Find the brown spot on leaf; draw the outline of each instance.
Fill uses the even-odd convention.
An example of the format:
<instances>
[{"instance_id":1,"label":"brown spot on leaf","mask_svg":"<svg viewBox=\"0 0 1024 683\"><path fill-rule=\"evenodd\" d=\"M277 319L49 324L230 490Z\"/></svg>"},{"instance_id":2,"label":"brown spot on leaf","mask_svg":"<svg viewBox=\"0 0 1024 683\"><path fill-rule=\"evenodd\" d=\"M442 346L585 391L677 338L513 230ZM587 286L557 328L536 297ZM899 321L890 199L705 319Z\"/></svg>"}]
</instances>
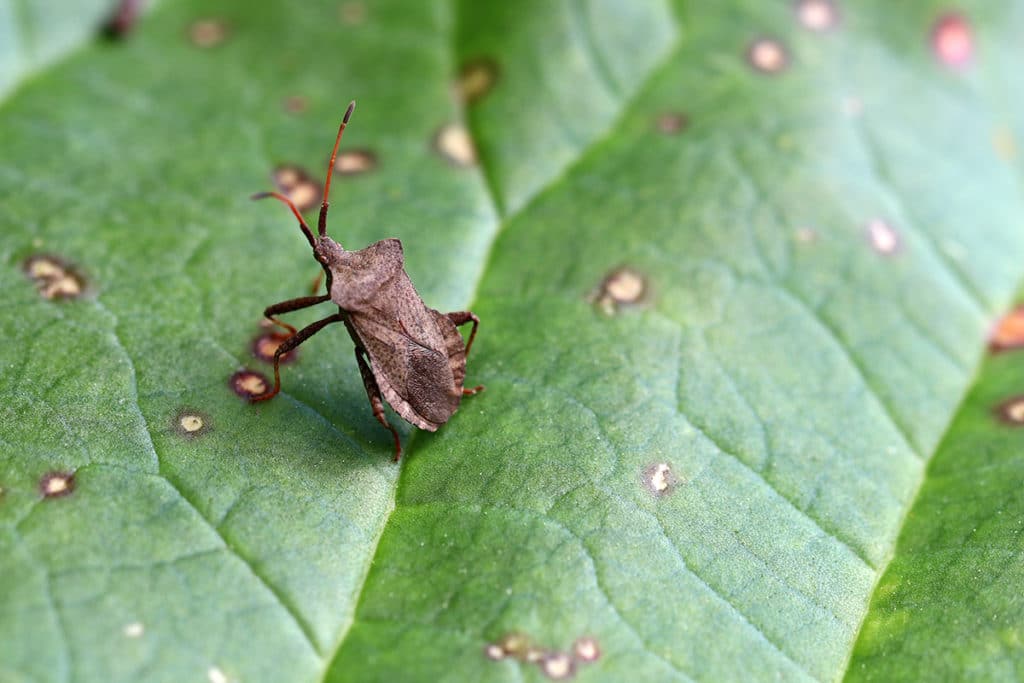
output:
<instances>
[{"instance_id":1,"label":"brown spot on leaf","mask_svg":"<svg viewBox=\"0 0 1024 683\"><path fill-rule=\"evenodd\" d=\"M206 49L214 47L225 41L229 34L230 30L228 25L225 21L215 18L204 18L194 21L188 28L188 37L190 42L195 46Z\"/></svg>"},{"instance_id":2,"label":"brown spot on leaf","mask_svg":"<svg viewBox=\"0 0 1024 683\"><path fill-rule=\"evenodd\" d=\"M478 159L476 149L470 134L464 125L457 123L450 123L442 126L434 136L434 147L442 156L455 166L462 167L469 167L475 165Z\"/></svg>"},{"instance_id":3,"label":"brown spot on leaf","mask_svg":"<svg viewBox=\"0 0 1024 683\"><path fill-rule=\"evenodd\" d=\"M363 23L367 17L367 10L365 4L358 0L351 0L341 4L339 8L339 17L343 24L350 25L357 25Z\"/></svg>"},{"instance_id":4,"label":"brown spot on leaf","mask_svg":"<svg viewBox=\"0 0 1024 683\"><path fill-rule=\"evenodd\" d=\"M672 470L670 464L666 462L658 462L650 465L644 469L642 476L642 480L646 488L656 496L661 497L670 494L680 482L679 478L675 474Z\"/></svg>"},{"instance_id":5,"label":"brown spot on leaf","mask_svg":"<svg viewBox=\"0 0 1024 683\"><path fill-rule=\"evenodd\" d=\"M575 673L576 668L574 659L567 654L562 652L551 652L545 654L540 663L541 671L550 678L556 680L565 680L571 678Z\"/></svg>"},{"instance_id":6,"label":"brown spot on leaf","mask_svg":"<svg viewBox=\"0 0 1024 683\"><path fill-rule=\"evenodd\" d=\"M51 471L42 476L39 482L39 489L44 498L56 498L66 496L73 492L75 485L74 474L70 472Z\"/></svg>"},{"instance_id":7,"label":"brown spot on leaf","mask_svg":"<svg viewBox=\"0 0 1024 683\"><path fill-rule=\"evenodd\" d=\"M305 112L308 108L308 101L305 97L294 95L284 98L282 105L284 110L289 113L297 114Z\"/></svg>"},{"instance_id":8,"label":"brown spot on leaf","mask_svg":"<svg viewBox=\"0 0 1024 683\"><path fill-rule=\"evenodd\" d=\"M931 35L931 41L932 49L939 62L945 66L955 69L965 68L973 59L974 45L973 30L968 20L962 15L958 13L948 13L938 18L932 28Z\"/></svg>"},{"instance_id":9,"label":"brown spot on leaf","mask_svg":"<svg viewBox=\"0 0 1024 683\"><path fill-rule=\"evenodd\" d=\"M229 383L233 391L242 398L251 399L266 393L270 386L266 377L259 373L247 370L241 370L232 375Z\"/></svg>"},{"instance_id":10,"label":"brown spot on leaf","mask_svg":"<svg viewBox=\"0 0 1024 683\"><path fill-rule=\"evenodd\" d=\"M896 253L900 250L902 243L899 235L891 225L883 219L875 218L868 222L866 226L866 232L867 238L873 250L880 254L888 256Z\"/></svg>"},{"instance_id":11,"label":"brown spot on leaf","mask_svg":"<svg viewBox=\"0 0 1024 683\"><path fill-rule=\"evenodd\" d=\"M276 166L272 173L272 180L277 189L292 201L300 211L307 211L318 205L321 200L323 189L321 184L317 181L302 167L292 164L285 164Z\"/></svg>"},{"instance_id":12,"label":"brown spot on leaf","mask_svg":"<svg viewBox=\"0 0 1024 683\"><path fill-rule=\"evenodd\" d=\"M504 659L507 654L503 648L499 644L489 643L484 647L484 656L491 660L496 661Z\"/></svg>"},{"instance_id":13,"label":"brown spot on leaf","mask_svg":"<svg viewBox=\"0 0 1024 683\"><path fill-rule=\"evenodd\" d=\"M209 417L201 412L190 409L182 409L175 415L172 426L175 432L187 439L193 439L209 431L211 426Z\"/></svg>"},{"instance_id":14,"label":"brown spot on leaf","mask_svg":"<svg viewBox=\"0 0 1024 683\"><path fill-rule=\"evenodd\" d=\"M77 269L58 257L46 254L36 254L23 261L22 270L35 285L40 294L45 298L52 300L56 299L79 298L86 290L86 282L84 277Z\"/></svg>"},{"instance_id":15,"label":"brown spot on leaf","mask_svg":"<svg viewBox=\"0 0 1024 683\"><path fill-rule=\"evenodd\" d=\"M281 344L292 335L289 334L276 332L271 332L260 335L254 340L252 346L253 355L257 358L266 362L273 362L275 353ZM283 354L278 361L282 364L286 364L293 361L297 356L298 349L294 349Z\"/></svg>"},{"instance_id":16,"label":"brown spot on leaf","mask_svg":"<svg viewBox=\"0 0 1024 683\"><path fill-rule=\"evenodd\" d=\"M684 131L689 125L689 120L686 114L669 110L658 115L655 124L658 131L663 134L668 135L676 135Z\"/></svg>"},{"instance_id":17,"label":"brown spot on leaf","mask_svg":"<svg viewBox=\"0 0 1024 683\"><path fill-rule=\"evenodd\" d=\"M1024 396L1016 396L1004 401L996 407L996 415L1005 423L1017 427L1024 426Z\"/></svg>"},{"instance_id":18,"label":"brown spot on leaf","mask_svg":"<svg viewBox=\"0 0 1024 683\"><path fill-rule=\"evenodd\" d=\"M1000 319L993 328L990 335L989 344L990 350L998 352L1020 348L1024 348L1024 305L1020 305L1009 312Z\"/></svg>"},{"instance_id":19,"label":"brown spot on leaf","mask_svg":"<svg viewBox=\"0 0 1024 683\"><path fill-rule=\"evenodd\" d=\"M1006 126L1000 126L993 132L992 139L992 144L997 156L1004 161L1011 161L1017 158L1017 144L1012 130Z\"/></svg>"},{"instance_id":20,"label":"brown spot on leaf","mask_svg":"<svg viewBox=\"0 0 1024 683\"><path fill-rule=\"evenodd\" d=\"M596 304L605 314L612 315L623 307L636 305L641 303L646 299L648 292L648 286L646 278L643 274L636 270L627 266L623 266L615 269L606 275L597 288L588 297L591 302Z\"/></svg>"},{"instance_id":21,"label":"brown spot on leaf","mask_svg":"<svg viewBox=\"0 0 1024 683\"><path fill-rule=\"evenodd\" d=\"M789 63L789 56L788 51L781 41L773 38L762 37L755 40L749 45L746 55L748 63L757 71L768 74L778 74L785 70Z\"/></svg>"},{"instance_id":22,"label":"brown spot on leaf","mask_svg":"<svg viewBox=\"0 0 1024 683\"><path fill-rule=\"evenodd\" d=\"M574 642L573 649L574 656L579 660L585 662L590 662L595 661L600 658L601 652L598 642L593 637L581 637Z\"/></svg>"},{"instance_id":23,"label":"brown spot on leaf","mask_svg":"<svg viewBox=\"0 0 1024 683\"><path fill-rule=\"evenodd\" d=\"M500 71L497 63L489 57L483 57L466 62L460 70L457 85L457 90L462 101L468 104L472 104L480 100L493 89L499 77Z\"/></svg>"},{"instance_id":24,"label":"brown spot on leaf","mask_svg":"<svg viewBox=\"0 0 1024 683\"><path fill-rule=\"evenodd\" d=\"M507 655L518 658L523 658L530 647L529 639L523 633L513 632L504 636L499 640L498 644Z\"/></svg>"},{"instance_id":25,"label":"brown spot on leaf","mask_svg":"<svg viewBox=\"0 0 1024 683\"><path fill-rule=\"evenodd\" d=\"M835 3L831 0L797 0L795 7L796 15L800 24L811 31L822 32L830 30L838 25L840 18L840 13Z\"/></svg>"},{"instance_id":26,"label":"brown spot on leaf","mask_svg":"<svg viewBox=\"0 0 1024 683\"><path fill-rule=\"evenodd\" d=\"M352 149L337 153L334 167L335 172L341 175L356 175L369 172L375 169L378 164L378 159L376 154L372 151L368 149Z\"/></svg>"},{"instance_id":27,"label":"brown spot on leaf","mask_svg":"<svg viewBox=\"0 0 1024 683\"><path fill-rule=\"evenodd\" d=\"M144 635L145 630L144 625L140 622L133 622L124 626L122 630L125 637L132 638L138 638Z\"/></svg>"}]
</instances>

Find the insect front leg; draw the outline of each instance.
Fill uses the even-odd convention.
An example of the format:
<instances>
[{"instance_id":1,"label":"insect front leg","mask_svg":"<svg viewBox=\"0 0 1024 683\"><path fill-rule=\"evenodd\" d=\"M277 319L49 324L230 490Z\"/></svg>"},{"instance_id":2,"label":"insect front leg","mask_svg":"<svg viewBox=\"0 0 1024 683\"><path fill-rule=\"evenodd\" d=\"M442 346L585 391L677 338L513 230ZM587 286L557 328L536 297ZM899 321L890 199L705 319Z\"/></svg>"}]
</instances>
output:
<instances>
[{"instance_id":1,"label":"insect front leg","mask_svg":"<svg viewBox=\"0 0 1024 683\"><path fill-rule=\"evenodd\" d=\"M321 296L312 296L302 297L281 302L268 307L264 311L264 316L274 324L287 330L290 336L294 336L297 332L296 328L275 318L274 316L283 313L291 312L312 306L326 301L330 299L329 293Z\"/></svg>"},{"instance_id":2,"label":"insect front leg","mask_svg":"<svg viewBox=\"0 0 1024 683\"><path fill-rule=\"evenodd\" d=\"M364 356L365 350L357 346L355 352L359 368L374 416L381 424L391 432L395 443L395 451L394 462L398 462L401 455L401 442L397 432L387 419L383 407L383 402L378 384L375 377Z\"/></svg>"},{"instance_id":3,"label":"insect front leg","mask_svg":"<svg viewBox=\"0 0 1024 683\"><path fill-rule=\"evenodd\" d=\"M253 397L251 401L261 401L271 399L280 392L280 379L279 366L281 356L290 351L329 324L343 321L343 315L338 313L315 322L295 333L282 342L276 350L274 356L274 374L275 384L273 390L265 394Z\"/></svg>"},{"instance_id":4,"label":"insect front leg","mask_svg":"<svg viewBox=\"0 0 1024 683\"><path fill-rule=\"evenodd\" d=\"M450 321L458 327L472 320L473 324L469 338L465 348L465 353L467 357L475 337L480 320L478 316L469 311L459 311L446 314ZM474 395L486 388L482 384L470 389L463 388L462 392L464 396Z\"/></svg>"}]
</instances>

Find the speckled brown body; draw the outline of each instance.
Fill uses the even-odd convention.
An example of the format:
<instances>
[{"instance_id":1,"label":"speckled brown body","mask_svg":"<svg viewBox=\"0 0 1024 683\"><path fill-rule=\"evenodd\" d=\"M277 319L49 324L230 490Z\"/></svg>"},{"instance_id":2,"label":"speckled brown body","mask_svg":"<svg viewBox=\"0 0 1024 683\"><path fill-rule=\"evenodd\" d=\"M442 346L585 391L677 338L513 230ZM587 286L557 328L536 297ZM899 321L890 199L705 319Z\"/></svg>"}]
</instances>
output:
<instances>
[{"instance_id":1,"label":"speckled brown body","mask_svg":"<svg viewBox=\"0 0 1024 683\"><path fill-rule=\"evenodd\" d=\"M318 224L318 236L314 236L291 199L277 193L260 193L253 198L274 197L290 206L326 275L328 294L295 298L266 308L263 315L290 332L274 352L274 389L252 399L258 401L270 399L280 391L280 358L327 325L342 321L355 344L355 354L375 418L394 436L396 462L401 454L401 440L383 412L382 395L401 417L419 428L435 431L457 411L463 396L475 393L483 388L464 389L465 365L480 320L469 311L443 314L425 305L405 271L402 244L398 239L385 239L360 250L348 251L325 234L331 174L342 134L355 106L352 102L340 126L328 170ZM337 304L338 312L299 330L276 319L276 315L327 302ZM474 322L469 338L465 343L456 326Z\"/></svg>"}]
</instances>

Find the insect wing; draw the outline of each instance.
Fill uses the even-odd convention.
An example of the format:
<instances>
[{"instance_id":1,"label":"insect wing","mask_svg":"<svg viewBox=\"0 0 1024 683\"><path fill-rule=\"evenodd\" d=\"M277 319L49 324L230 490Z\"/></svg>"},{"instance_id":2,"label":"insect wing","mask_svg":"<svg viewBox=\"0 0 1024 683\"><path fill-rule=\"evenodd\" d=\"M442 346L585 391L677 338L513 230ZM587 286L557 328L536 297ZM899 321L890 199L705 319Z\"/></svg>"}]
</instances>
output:
<instances>
[{"instance_id":1,"label":"insect wing","mask_svg":"<svg viewBox=\"0 0 1024 683\"><path fill-rule=\"evenodd\" d=\"M389 404L405 419L419 427L433 431L446 422L458 407L462 390L457 390L447 355L443 350L432 349L412 339L397 319L392 322L355 313L350 316L350 321L367 353L377 382Z\"/></svg>"}]
</instances>

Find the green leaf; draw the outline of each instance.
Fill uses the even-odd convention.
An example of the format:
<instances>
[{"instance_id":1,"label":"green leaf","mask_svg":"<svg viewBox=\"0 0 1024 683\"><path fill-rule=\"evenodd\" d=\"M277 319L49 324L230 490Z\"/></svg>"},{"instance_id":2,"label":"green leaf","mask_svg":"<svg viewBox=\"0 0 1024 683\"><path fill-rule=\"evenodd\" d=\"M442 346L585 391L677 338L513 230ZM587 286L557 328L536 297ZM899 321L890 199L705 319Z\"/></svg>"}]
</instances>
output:
<instances>
[{"instance_id":1,"label":"green leaf","mask_svg":"<svg viewBox=\"0 0 1024 683\"><path fill-rule=\"evenodd\" d=\"M844 4L832 31L809 31L790 2L410 2L210 3L162 2L123 43L89 46L35 77L0 106L0 286L5 295L0 358L0 681L547 680L522 650L495 662L485 648L521 633L537 651L569 653L578 638L595 638L601 657L575 663L578 680L831 680L849 673L916 679L903 657L928 657L952 679L975 671L977 643L998 644L981 675L1011 677L1020 620L1007 563L1020 555L1010 478L960 475L978 446L1008 467L1020 433L992 423L989 370L954 420L986 345L985 335L1024 278L1021 177L1012 142L1024 129L1020 9L975 1L961 8L974 40L972 60L957 68L938 59L929 33L946 8L937 2ZM351 249L391 235L403 239L407 269L428 305L444 311L472 308L483 320L467 369L467 383L488 386L435 434L415 432L392 413L407 448L401 466L392 466L390 435L373 419L345 331L331 327L303 344L276 400L252 406L232 393L228 379L239 369L270 370L250 353L265 305L306 294L316 265L285 207L248 201L280 164L299 164L317 178L348 99L359 100L342 148L371 150L379 163L371 172L334 178L330 233ZM48 300L22 271L42 253L86 284L83 297ZM467 122L480 164L463 168L434 149L442 125ZM451 92L459 68L475 62L496 76L492 89L464 107ZM600 286L623 267L643 277L646 292L635 305L616 306ZM753 40L778 38L789 56L781 73L759 73L746 60ZM224 42L203 48L189 38L195 20L223 21ZM983 600L965 607L974 570L995 578ZM993 625L958 637L955 609L971 620L996 612ZM75 475L68 495L42 496L48 473ZM971 510L989 535L972 539L958 509ZM943 519L916 520L948 499L956 502ZM297 326L328 314L314 309L288 315Z\"/></svg>"},{"instance_id":2,"label":"green leaf","mask_svg":"<svg viewBox=\"0 0 1024 683\"><path fill-rule=\"evenodd\" d=\"M1021 460L1024 367L1020 350L988 358L928 468L927 476L902 530L893 560L880 581L855 649L848 676L849 680L948 680L969 678L973 680L1014 680L1022 667L1021 628L1024 618L1022 600L1021 523L1024 507L1020 489L1024 464ZM1024 307L1010 319L1021 321Z\"/></svg>"}]
</instances>

